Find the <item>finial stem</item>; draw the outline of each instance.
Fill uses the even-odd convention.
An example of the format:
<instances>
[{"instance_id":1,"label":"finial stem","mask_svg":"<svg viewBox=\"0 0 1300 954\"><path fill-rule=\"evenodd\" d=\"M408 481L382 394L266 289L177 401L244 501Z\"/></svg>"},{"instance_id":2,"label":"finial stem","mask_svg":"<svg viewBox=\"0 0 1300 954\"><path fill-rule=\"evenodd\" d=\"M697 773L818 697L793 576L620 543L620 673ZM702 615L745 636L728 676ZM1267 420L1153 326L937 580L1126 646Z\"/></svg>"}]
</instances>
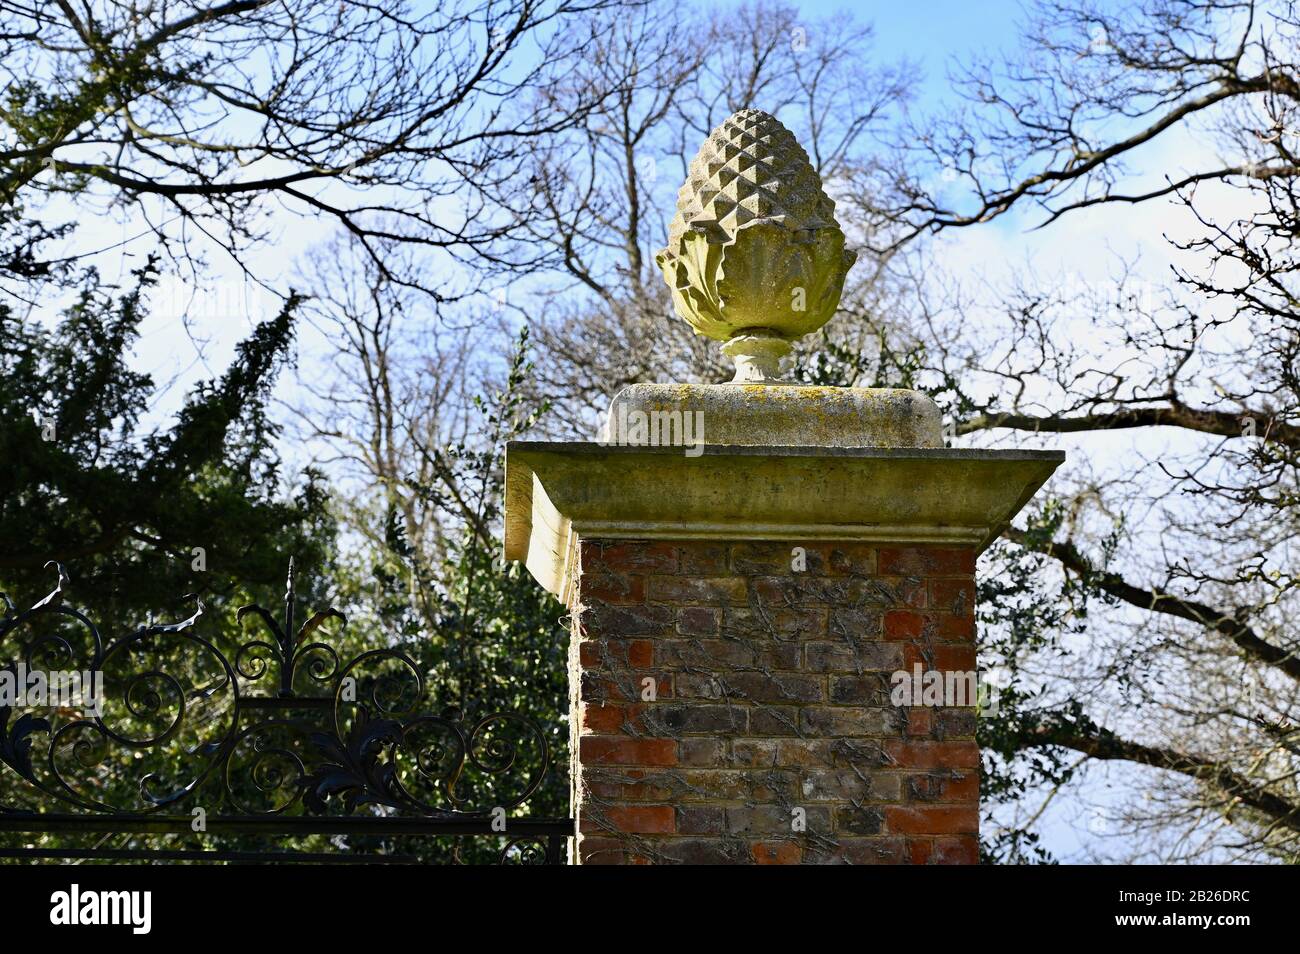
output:
<instances>
[{"instance_id":1,"label":"finial stem","mask_svg":"<svg viewBox=\"0 0 1300 954\"><path fill-rule=\"evenodd\" d=\"M761 329L753 329L748 333L736 336L728 340L723 346L722 351L734 360L736 373L730 384L740 384L778 383L782 381L780 370L780 360L792 351L792 343L774 334L763 334Z\"/></svg>"}]
</instances>

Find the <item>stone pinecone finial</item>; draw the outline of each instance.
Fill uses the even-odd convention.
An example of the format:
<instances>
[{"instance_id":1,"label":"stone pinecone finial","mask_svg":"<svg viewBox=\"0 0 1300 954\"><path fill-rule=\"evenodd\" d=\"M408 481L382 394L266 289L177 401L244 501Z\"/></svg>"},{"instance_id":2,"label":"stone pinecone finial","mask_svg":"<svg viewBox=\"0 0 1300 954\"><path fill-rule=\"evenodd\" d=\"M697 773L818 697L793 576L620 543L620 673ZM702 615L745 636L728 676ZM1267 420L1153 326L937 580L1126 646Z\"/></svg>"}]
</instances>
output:
<instances>
[{"instance_id":1,"label":"stone pinecone finial","mask_svg":"<svg viewBox=\"0 0 1300 954\"><path fill-rule=\"evenodd\" d=\"M737 384L779 380L779 359L791 350L790 342L823 326L836 311L847 272L857 254L844 248L844 235L834 216L834 207L807 155L790 132L770 113L746 108L732 115L711 133L692 162L668 234L668 245L655 256L671 289L677 313L700 334L726 343L723 350L737 361Z\"/></svg>"}]
</instances>

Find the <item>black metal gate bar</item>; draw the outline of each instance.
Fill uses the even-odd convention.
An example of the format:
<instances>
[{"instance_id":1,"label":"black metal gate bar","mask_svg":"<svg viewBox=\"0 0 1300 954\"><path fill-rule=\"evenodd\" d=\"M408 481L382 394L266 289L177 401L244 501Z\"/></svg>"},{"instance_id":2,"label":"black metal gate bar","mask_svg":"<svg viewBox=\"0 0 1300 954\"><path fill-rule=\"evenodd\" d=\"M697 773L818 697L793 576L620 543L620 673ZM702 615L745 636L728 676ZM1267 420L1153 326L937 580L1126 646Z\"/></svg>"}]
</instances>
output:
<instances>
[{"instance_id":1,"label":"black metal gate bar","mask_svg":"<svg viewBox=\"0 0 1300 954\"><path fill-rule=\"evenodd\" d=\"M149 625L109 643L86 615L62 603L67 574L60 565L57 589L28 610L17 613L6 598L0 610L0 667L31 672L58 659L56 669L112 675L116 708L111 719L100 706L29 703L0 706L0 771L6 774L0 826L11 846L0 846L0 857L21 860L114 860L396 864L421 863L417 854L369 854L347 845L336 852L293 849L290 839L313 836L494 838L504 843L497 860L563 865L574 819L513 817L536 791L553 763L546 730L526 715L497 711L473 718L456 708L429 709L424 678L414 660L395 646L370 650L346 662L323 637L322 623L345 618L333 608L314 613L295 629L293 564L291 560L283 626L262 606L242 606L236 617L261 619L273 638L248 641L229 654L197 631L203 607L181 623ZM161 836L195 834L196 813L176 814L191 805L204 807L202 834L271 838L276 848L108 848L22 845L22 835L106 834ZM180 739L182 729L190 732L180 754L180 775L164 785L143 764L134 761ZM94 776L115 757L135 777ZM140 720L135 730L123 727L123 718Z\"/></svg>"},{"instance_id":2,"label":"black metal gate bar","mask_svg":"<svg viewBox=\"0 0 1300 954\"><path fill-rule=\"evenodd\" d=\"M358 854L282 851L256 852L213 849L73 849L0 848L0 858L36 861L62 861L85 860L118 861L185 861L272 864L300 863L313 864L412 865L421 864L419 857L408 855L364 855Z\"/></svg>"},{"instance_id":3,"label":"black metal gate bar","mask_svg":"<svg viewBox=\"0 0 1300 954\"><path fill-rule=\"evenodd\" d=\"M317 816L211 816L206 819L205 833L217 834L399 836L447 836L496 835L508 838L568 837L574 834L574 821L570 819L506 819L504 829L494 828L492 818L456 818ZM194 817L189 816L94 815L88 814L22 814L0 813L0 832L45 834L52 833L193 834Z\"/></svg>"}]
</instances>

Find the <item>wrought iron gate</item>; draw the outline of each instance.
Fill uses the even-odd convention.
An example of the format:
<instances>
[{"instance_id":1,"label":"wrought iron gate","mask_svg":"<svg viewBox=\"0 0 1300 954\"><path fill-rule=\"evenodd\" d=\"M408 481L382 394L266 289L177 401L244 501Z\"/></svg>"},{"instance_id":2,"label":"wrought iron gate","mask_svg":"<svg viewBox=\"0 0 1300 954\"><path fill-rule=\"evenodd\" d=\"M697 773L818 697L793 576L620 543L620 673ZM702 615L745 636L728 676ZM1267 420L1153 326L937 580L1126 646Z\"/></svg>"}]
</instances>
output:
<instances>
[{"instance_id":1,"label":"wrought iron gate","mask_svg":"<svg viewBox=\"0 0 1300 954\"><path fill-rule=\"evenodd\" d=\"M496 861L564 864L573 820L517 817L552 766L546 731L530 718L504 711L471 718L459 710L425 711L425 681L412 658L395 647L371 650L345 662L324 637L324 624L344 617L333 608L316 612L295 628L294 570L291 560L282 622L258 604L239 608L238 620L257 617L270 633L225 653L199 630L204 605L179 623L146 626L107 644L90 618L63 603L67 575L58 564L59 584L49 596L22 613L7 600L0 624L0 688L18 689L22 698L0 701L0 858L266 862L420 863L438 855L429 840L451 836L456 846L449 860L463 860L462 845L491 838ZM113 836L126 836L127 846L105 844ZM169 847L178 838L192 843L186 847Z\"/></svg>"}]
</instances>

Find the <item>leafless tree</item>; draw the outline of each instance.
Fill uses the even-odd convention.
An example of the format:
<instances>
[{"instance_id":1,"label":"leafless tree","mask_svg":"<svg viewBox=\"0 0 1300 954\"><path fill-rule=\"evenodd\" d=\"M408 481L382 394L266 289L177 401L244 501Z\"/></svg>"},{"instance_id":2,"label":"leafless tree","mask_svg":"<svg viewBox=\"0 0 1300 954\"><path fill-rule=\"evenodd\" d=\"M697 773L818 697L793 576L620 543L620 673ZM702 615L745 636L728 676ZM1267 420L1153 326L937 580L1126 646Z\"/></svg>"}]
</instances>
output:
<instances>
[{"instance_id":1,"label":"leafless tree","mask_svg":"<svg viewBox=\"0 0 1300 954\"><path fill-rule=\"evenodd\" d=\"M998 319L978 319L964 306L926 311L928 370L964 434L1070 434L1076 463L1055 485L1056 500L1009 536L992 558L1005 574L986 590L985 659L1012 669L1015 706L982 729L995 794L1023 799L1026 785L1057 788L1106 762L1130 766L1119 774L1131 797L1109 809L1128 856L1173 860L1300 855L1300 787L1296 786L1300 672L1294 539L1300 529L1297 463L1300 446L1300 257L1300 17L1294 2L1155 0L1121 10L1084 0L1048 1L1037 6L1023 54L1004 62L978 64L963 74L970 110L909 132L905 165L873 194L875 236L884 250L935 232L971 229L1017 210L1045 229L1063 228L1089 208L1158 206L1168 210L1177 263L1168 281L1152 286L1121 263L1108 286L1033 273L1004 293ZM1136 174L1159 148L1184 142L1183 167L1154 184Z\"/></svg>"},{"instance_id":2,"label":"leafless tree","mask_svg":"<svg viewBox=\"0 0 1300 954\"><path fill-rule=\"evenodd\" d=\"M594 100L578 91L561 113L533 95L573 68L609 0L452 0L428 5L397 0L319 2L284 0L43 2L0 2L0 67L7 93L0 111L0 203L33 206L48 196L72 196L86 209L98 204L131 208L167 243L200 255L192 240L207 235L247 266L269 235L267 213L276 206L344 228L387 273L381 249L398 243L505 263L499 243L520 225L488 202L488 194L526 156L532 142L581 121ZM513 242L510 266L525 270L543 265L543 249ZM389 273L389 277L448 298L456 293L436 278ZM536 111L520 110L523 101L536 102Z\"/></svg>"}]
</instances>

